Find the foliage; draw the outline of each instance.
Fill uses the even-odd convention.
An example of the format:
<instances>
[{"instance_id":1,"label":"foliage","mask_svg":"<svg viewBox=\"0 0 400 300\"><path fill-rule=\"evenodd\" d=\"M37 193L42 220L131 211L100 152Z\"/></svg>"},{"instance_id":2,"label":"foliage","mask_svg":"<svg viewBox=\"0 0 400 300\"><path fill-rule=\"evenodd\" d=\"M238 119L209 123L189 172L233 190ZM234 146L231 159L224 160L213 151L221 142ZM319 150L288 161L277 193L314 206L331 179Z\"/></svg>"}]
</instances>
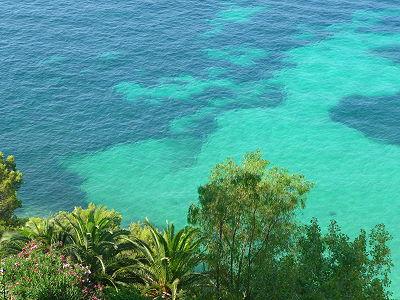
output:
<instances>
[{"instance_id":1,"label":"foliage","mask_svg":"<svg viewBox=\"0 0 400 300\"><path fill-rule=\"evenodd\" d=\"M389 295L386 291L390 284L389 275L392 264L390 256L390 251L387 245L390 237L383 225L378 225L372 229L369 235L363 230L352 242L340 229L336 222L332 222L326 235L322 235L316 220L312 220L311 225L306 227L304 235L299 239L298 265L299 278L296 289L301 298L314 298L318 295L322 295L327 299L389 299Z\"/></svg>"},{"instance_id":2,"label":"foliage","mask_svg":"<svg viewBox=\"0 0 400 300\"><path fill-rule=\"evenodd\" d=\"M93 300L100 299L101 286L91 284L88 278L89 270L81 265L73 264L70 260L56 252L53 251L45 253L39 249L39 245L34 242L29 242L18 255L7 258L2 262L3 267L2 272L3 296L17 300L50 300L54 299L65 300L70 300L89 299Z\"/></svg>"},{"instance_id":3,"label":"foliage","mask_svg":"<svg viewBox=\"0 0 400 300\"><path fill-rule=\"evenodd\" d=\"M124 250L119 255L120 260L127 260L131 262L131 264L139 260L143 257L139 244L143 242L147 245L152 248L155 246L153 242L152 235L152 229L147 222L138 222L140 221L129 224L129 233L127 238L131 244L130 249ZM126 268L121 268L123 269L115 274L115 278L120 278L120 280L127 284L132 284L138 282L139 278L131 272L126 272Z\"/></svg>"},{"instance_id":4,"label":"foliage","mask_svg":"<svg viewBox=\"0 0 400 300\"><path fill-rule=\"evenodd\" d=\"M33 240L40 241L41 247L49 250L55 247L63 246L61 251L70 256L76 261L90 267L92 279L98 281L106 281L115 285L115 278L111 275L121 267L128 265L132 259L129 257L123 257L118 254L133 248L133 244L129 242L127 238L129 231L122 229L120 225L122 218L120 214L112 210L108 210L102 206L97 206L90 203L86 209L78 207L71 213L65 212L61 212L51 218L46 219L38 218L30 218L25 225L16 231L4 233L1 240L0 247L2 255L17 254L26 243Z\"/></svg>"},{"instance_id":5,"label":"foliage","mask_svg":"<svg viewBox=\"0 0 400 300\"><path fill-rule=\"evenodd\" d=\"M270 300L289 299L330 299L334 300L351 299L372 299L377 300L389 299L390 295L387 290L390 284L389 275L391 265L390 253L387 243L390 237L383 225L377 225L368 235L364 230L352 240L346 235L342 233L338 225L333 220L329 227L327 234L323 235L316 220L313 220L310 225L304 226L300 236L296 239L295 248L291 251L273 262L260 258L254 274L258 284L257 293L253 294L253 299L264 299L266 294Z\"/></svg>"},{"instance_id":6,"label":"foliage","mask_svg":"<svg viewBox=\"0 0 400 300\"><path fill-rule=\"evenodd\" d=\"M108 210L102 206L97 206L93 204L89 204L87 209L83 209L79 207L75 208L72 213L63 213L58 216L57 221L61 229L68 235L66 243L64 247L64 252L69 254L76 260L89 266L93 274L94 280L107 281L115 285L113 274L121 267L129 263L126 259L123 262L118 255L123 251L132 249L133 245L127 239L128 231L121 228L120 225L122 218L120 214L112 210Z\"/></svg>"},{"instance_id":7,"label":"foliage","mask_svg":"<svg viewBox=\"0 0 400 300\"><path fill-rule=\"evenodd\" d=\"M149 245L153 246L153 236L152 232L153 228L148 221L146 222L135 222L130 224L129 227L129 237L132 239L137 239L145 242Z\"/></svg>"},{"instance_id":8,"label":"foliage","mask_svg":"<svg viewBox=\"0 0 400 300\"><path fill-rule=\"evenodd\" d=\"M127 286L125 287L121 287L121 288L117 290L114 288L109 288L105 289L104 294L104 298L108 300L147 300L151 299L140 294L140 291L135 288L136 287L131 286Z\"/></svg>"},{"instance_id":9,"label":"foliage","mask_svg":"<svg viewBox=\"0 0 400 300\"><path fill-rule=\"evenodd\" d=\"M200 241L197 236L197 230L189 227L184 228L176 232L173 224L169 224L165 230L161 232L148 222L144 223L150 231L151 235L151 243L138 240L135 242L142 257L136 260L136 263L128 269L140 278L139 285L144 294L155 299L180 299L191 290L195 290L198 286L204 283L206 278L204 274L197 273L193 270L200 264L201 256L199 252Z\"/></svg>"},{"instance_id":10,"label":"foliage","mask_svg":"<svg viewBox=\"0 0 400 300\"><path fill-rule=\"evenodd\" d=\"M14 211L21 206L21 202L17 197L17 192L22 182L22 173L16 169L15 161L13 156L9 156L5 158L2 152L0 152L0 221L6 223L10 222L14 216Z\"/></svg>"},{"instance_id":11,"label":"foliage","mask_svg":"<svg viewBox=\"0 0 400 300\"><path fill-rule=\"evenodd\" d=\"M269 163L261 158L260 152L254 152L246 155L242 165L237 165L234 161L230 160L216 166L212 171L209 182L199 188L199 205L192 205L189 211L189 222L200 229L203 240L203 246L207 251L207 266L215 282L215 293L218 299L225 294L235 294L250 298L256 289L253 273L261 256L274 256L287 247L292 232L296 229L294 215L296 209L304 206L305 195L313 186L300 175L291 175L287 171L276 168L267 168Z\"/></svg>"},{"instance_id":12,"label":"foliage","mask_svg":"<svg viewBox=\"0 0 400 300\"><path fill-rule=\"evenodd\" d=\"M30 217L24 225L16 230L6 231L3 235L0 241L0 252L4 255L11 254L15 254L21 251L25 244L33 240L38 241L40 246L49 249L54 246L65 245L67 236L60 226L58 226L56 220L53 218L48 218Z\"/></svg>"}]
</instances>

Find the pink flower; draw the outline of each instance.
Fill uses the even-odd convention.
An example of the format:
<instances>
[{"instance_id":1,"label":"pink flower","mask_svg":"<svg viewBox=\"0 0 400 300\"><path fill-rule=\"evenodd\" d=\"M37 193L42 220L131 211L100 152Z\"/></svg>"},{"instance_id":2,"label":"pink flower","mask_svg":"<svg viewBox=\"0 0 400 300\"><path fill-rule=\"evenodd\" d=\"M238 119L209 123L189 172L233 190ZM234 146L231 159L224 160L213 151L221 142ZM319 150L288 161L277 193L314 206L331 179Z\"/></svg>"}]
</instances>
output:
<instances>
[{"instance_id":1,"label":"pink flower","mask_svg":"<svg viewBox=\"0 0 400 300\"><path fill-rule=\"evenodd\" d=\"M68 263L63 263L63 268L66 269L64 268L69 268L70 266L70 264Z\"/></svg>"}]
</instances>

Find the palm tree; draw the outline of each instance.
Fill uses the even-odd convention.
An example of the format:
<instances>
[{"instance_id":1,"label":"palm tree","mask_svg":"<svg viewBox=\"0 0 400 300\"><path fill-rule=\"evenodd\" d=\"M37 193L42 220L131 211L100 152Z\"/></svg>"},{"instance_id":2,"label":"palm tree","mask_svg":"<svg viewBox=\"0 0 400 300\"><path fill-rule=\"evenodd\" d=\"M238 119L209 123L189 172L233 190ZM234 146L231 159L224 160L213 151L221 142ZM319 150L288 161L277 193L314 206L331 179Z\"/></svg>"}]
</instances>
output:
<instances>
[{"instance_id":1,"label":"palm tree","mask_svg":"<svg viewBox=\"0 0 400 300\"><path fill-rule=\"evenodd\" d=\"M122 266L129 264L129 261L122 261L119 256L122 251L132 249L134 245L127 241L126 235L130 232L120 228L121 219L121 215L113 211L108 210L103 206L96 206L90 203L87 209L77 208L70 214L65 214L58 223L68 234L68 242L65 247L65 251L79 262L90 267L94 279L101 281L108 281L115 285L115 281L112 275L116 271Z\"/></svg>"},{"instance_id":2,"label":"palm tree","mask_svg":"<svg viewBox=\"0 0 400 300\"><path fill-rule=\"evenodd\" d=\"M130 266L130 271L137 275L141 280L139 286L145 295L153 297L155 299L181 299L189 288L192 289L205 282L206 276L202 274L194 271L201 261L201 257L199 249L200 241L197 237L197 230L191 227L187 227L176 232L173 224L169 224L165 230L161 232L151 225L147 220L145 224L151 232L151 242L135 241L137 249L141 255L134 264Z\"/></svg>"},{"instance_id":3,"label":"palm tree","mask_svg":"<svg viewBox=\"0 0 400 300\"><path fill-rule=\"evenodd\" d=\"M66 235L58 225L54 218L45 219L41 218L33 217L27 221L23 227L15 231L4 232L0 241L0 248L2 253L7 255L19 253L27 243L33 240L37 241L39 245L41 245L45 248L50 248L56 245L64 244L66 241Z\"/></svg>"}]
</instances>

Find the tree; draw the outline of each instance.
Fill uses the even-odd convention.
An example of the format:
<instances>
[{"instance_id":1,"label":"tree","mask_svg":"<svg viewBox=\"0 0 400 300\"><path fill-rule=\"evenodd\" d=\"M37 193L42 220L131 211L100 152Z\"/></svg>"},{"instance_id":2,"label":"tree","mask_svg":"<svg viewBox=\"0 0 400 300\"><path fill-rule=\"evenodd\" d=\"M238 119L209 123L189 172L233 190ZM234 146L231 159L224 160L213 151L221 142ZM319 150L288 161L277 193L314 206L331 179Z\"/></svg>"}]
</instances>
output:
<instances>
[{"instance_id":1,"label":"tree","mask_svg":"<svg viewBox=\"0 0 400 300\"><path fill-rule=\"evenodd\" d=\"M133 245L127 238L129 231L125 230L120 227L122 216L113 210L108 210L103 206L97 206L93 204L89 204L87 210L80 207L75 208L72 213L61 213L56 217L57 223L68 236L66 244L63 251L71 256L79 262L90 267L93 279L97 281L108 282L115 286L116 285L114 273L131 262L127 259L122 260L119 255L124 251L132 249Z\"/></svg>"},{"instance_id":2,"label":"tree","mask_svg":"<svg viewBox=\"0 0 400 300\"><path fill-rule=\"evenodd\" d=\"M138 240L134 242L138 245L139 256L135 264L130 267L129 271L135 274L140 280L139 286L145 295L157 299L181 299L186 294L194 290L206 282L206 275L194 271L199 264L202 258L199 252L200 241L197 236L197 230L193 228L187 227L176 232L173 224L169 224L165 230L161 232L148 222L145 222L146 227L150 229L151 237L150 243Z\"/></svg>"},{"instance_id":3,"label":"tree","mask_svg":"<svg viewBox=\"0 0 400 300\"><path fill-rule=\"evenodd\" d=\"M297 266L299 274L296 287L297 295L303 299L328 299L346 299L350 300L357 299L369 299L380 300L389 299L390 294L386 291L390 284L389 274L392 264L389 248L387 244L391 238L383 224L375 226L368 235L364 229L352 240L345 234L341 230L336 222L332 220L326 235L322 235L316 220L313 220L310 225L305 227L304 234L298 239Z\"/></svg>"},{"instance_id":4,"label":"tree","mask_svg":"<svg viewBox=\"0 0 400 300\"><path fill-rule=\"evenodd\" d=\"M310 224L301 228L301 232L296 238L294 245L290 252L283 253L275 263L272 271L267 262L261 259L258 263L255 274L258 284L256 299L264 299L266 294L270 300L288 299L331 300L362 300L366 299L383 300L391 299L388 290L390 283L389 275L392 264L388 244L390 236L383 225L377 225L368 234L363 229L353 240L344 234L336 222L332 221L325 235L322 232L315 218Z\"/></svg>"},{"instance_id":5,"label":"tree","mask_svg":"<svg viewBox=\"0 0 400 300\"><path fill-rule=\"evenodd\" d=\"M14 216L14 212L17 208L21 207L21 202L17 196L17 192L21 185L22 181L22 173L16 169L15 161L13 156L9 156L6 158L4 158L4 154L0 151L0 221L7 223L11 221Z\"/></svg>"},{"instance_id":6,"label":"tree","mask_svg":"<svg viewBox=\"0 0 400 300\"><path fill-rule=\"evenodd\" d=\"M232 160L228 160L213 169L208 183L198 188L199 198L199 205L192 205L189 210L188 222L199 228L203 241L203 247L207 249L207 266L215 281L215 293L219 299L226 294L234 295L251 299L257 287L255 285L257 281L253 276L259 259L273 259L286 248L296 227L296 223L294 219L296 209L305 205L305 196L312 186L302 175L293 175L280 168L268 168L269 163L261 157L260 151L246 154L242 165L238 165Z\"/></svg>"},{"instance_id":7,"label":"tree","mask_svg":"<svg viewBox=\"0 0 400 300\"><path fill-rule=\"evenodd\" d=\"M305 205L305 196L312 186L302 175L293 175L282 169L268 167L269 163L263 159L258 151L246 155L241 166L230 160L216 166L212 172L208 183L199 188L199 204L190 206L188 217L189 222L198 228L202 239L202 247L205 251L206 261L205 265L213 280L214 288L211 292L204 290L203 298L212 299L305 299L312 300L367 299L388 300L390 295L388 291L390 284L389 274L392 264L388 244L390 236L383 225L378 225L371 230L369 234L363 230L353 240L342 232L336 222L332 221L326 234L322 234L316 219L306 226L296 222L295 213Z\"/></svg>"}]
</instances>

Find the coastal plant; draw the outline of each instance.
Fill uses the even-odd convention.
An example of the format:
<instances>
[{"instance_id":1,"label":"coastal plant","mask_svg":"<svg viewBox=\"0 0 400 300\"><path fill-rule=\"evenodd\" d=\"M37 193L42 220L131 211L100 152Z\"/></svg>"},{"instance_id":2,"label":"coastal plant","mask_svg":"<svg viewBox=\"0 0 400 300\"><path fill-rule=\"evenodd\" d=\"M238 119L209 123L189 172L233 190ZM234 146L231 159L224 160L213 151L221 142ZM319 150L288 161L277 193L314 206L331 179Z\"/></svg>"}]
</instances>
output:
<instances>
[{"instance_id":1,"label":"coastal plant","mask_svg":"<svg viewBox=\"0 0 400 300\"><path fill-rule=\"evenodd\" d=\"M1 272L3 287L2 295L5 299L26 300L51 300L55 299L64 300L81 300L79 299L97 300L101 299L103 286L92 283L89 278L90 272L89 268L82 265L73 263L70 259L59 252L55 250L44 252L40 244L33 241L26 245L18 255L11 256L3 260Z\"/></svg>"},{"instance_id":2,"label":"coastal plant","mask_svg":"<svg viewBox=\"0 0 400 300\"><path fill-rule=\"evenodd\" d=\"M200 251L200 240L196 229L189 227L176 231L173 224L169 224L164 230L160 231L147 221L145 223L151 234L151 243L138 240L135 241L140 256L136 260L135 264L124 270L135 274L140 279L138 285L143 294L154 299L181 299L208 282L206 275L195 271L202 259Z\"/></svg>"},{"instance_id":3,"label":"coastal plant","mask_svg":"<svg viewBox=\"0 0 400 300\"><path fill-rule=\"evenodd\" d=\"M63 229L59 226L54 218L48 218L30 217L22 227L15 228L11 231L6 231L2 236L0 242L0 252L4 255L15 254L21 251L25 244L34 240L39 243L42 247L49 249L54 246L59 247L57 246L64 245L67 241L67 236Z\"/></svg>"},{"instance_id":4,"label":"coastal plant","mask_svg":"<svg viewBox=\"0 0 400 300\"><path fill-rule=\"evenodd\" d=\"M130 239L143 241L147 243L147 245L154 246L153 241L154 241L152 232L153 230L151 223L149 221L139 222L140 221L132 223L129 226L129 235Z\"/></svg>"},{"instance_id":5,"label":"coastal plant","mask_svg":"<svg viewBox=\"0 0 400 300\"><path fill-rule=\"evenodd\" d=\"M326 299L363 299L386 300L390 299L390 294L388 290L390 286L390 273L392 262L388 244L391 238L384 225L377 225L368 233L363 229L353 240L343 233L336 222L332 221L326 234L322 234L319 226L316 220L312 220L310 225L306 226L303 234L298 240L297 263L296 268L299 273L297 283L293 290L297 290L297 296L303 299L309 299L319 295Z\"/></svg>"},{"instance_id":6,"label":"coastal plant","mask_svg":"<svg viewBox=\"0 0 400 300\"><path fill-rule=\"evenodd\" d=\"M63 249L64 252L74 258L76 261L89 266L92 272L92 278L97 281L107 282L113 285L116 284L113 274L120 268L130 263L127 258L123 259L118 255L122 252L132 249L133 244L128 241L127 236L130 232L120 227L122 216L113 210L108 210L102 206L97 206L90 203L86 209L79 207L75 208L72 213L64 213L60 214L57 221L59 225L67 235L66 242Z\"/></svg>"},{"instance_id":7,"label":"coastal plant","mask_svg":"<svg viewBox=\"0 0 400 300\"><path fill-rule=\"evenodd\" d=\"M131 285L126 285L128 286L123 286L116 289L112 287L109 287L104 290L104 299L111 300L148 300L152 299L141 294L141 293L135 286Z\"/></svg>"},{"instance_id":8,"label":"coastal plant","mask_svg":"<svg viewBox=\"0 0 400 300\"><path fill-rule=\"evenodd\" d=\"M388 242L392 239L383 225L377 225L368 233L362 229L353 239L343 233L336 222L332 221L324 235L318 223L314 218L309 225L302 226L300 234L296 236L293 247L290 252L282 253L280 257L272 261L266 256L260 256L256 262L257 266L254 271L254 279L257 284L257 292L252 294L252 299L265 299L266 294L270 300L291 299L326 299L343 300L363 299L386 300L392 299L389 291L390 283L390 272L392 264Z\"/></svg>"},{"instance_id":9,"label":"coastal plant","mask_svg":"<svg viewBox=\"0 0 400 300\"><path fill-rule=\"evenodd\" d=\"M5 158L3 153L0 151L0 223L6 224L13 221L12 220L14 217L14 212L17 208L21 207L21 202L17 196L17 192L21 185L22 181L22 174L16 167L15 160L13 156L9 156Z\"/></svg>"},{"instance_id":10,"label":"coastal plant","mask_svg":"<svg viewBox=\"0 0 400 300\"><path fill-rule=\"evenodd\" d=\"M280 253L284 252L291 240L291 234L296 228L295 212L299 208L304 207L306 195L313 185L301 175L291 174L280 168L269 168L269 162L261 158L261 153L257 151L245 155L243 163L239 165L232 160L228 160L218 165L212 170L209 182L199 188L199 204L190 206L188 218L189 223L198 228L202 237L202 246L206 251L207 262L206 266L214 282L215 287L214 294L216 298L238 296L251 299L257 288L256 281L253 275L260 257L273 259Z\"/></svg>"}]
</instances>

